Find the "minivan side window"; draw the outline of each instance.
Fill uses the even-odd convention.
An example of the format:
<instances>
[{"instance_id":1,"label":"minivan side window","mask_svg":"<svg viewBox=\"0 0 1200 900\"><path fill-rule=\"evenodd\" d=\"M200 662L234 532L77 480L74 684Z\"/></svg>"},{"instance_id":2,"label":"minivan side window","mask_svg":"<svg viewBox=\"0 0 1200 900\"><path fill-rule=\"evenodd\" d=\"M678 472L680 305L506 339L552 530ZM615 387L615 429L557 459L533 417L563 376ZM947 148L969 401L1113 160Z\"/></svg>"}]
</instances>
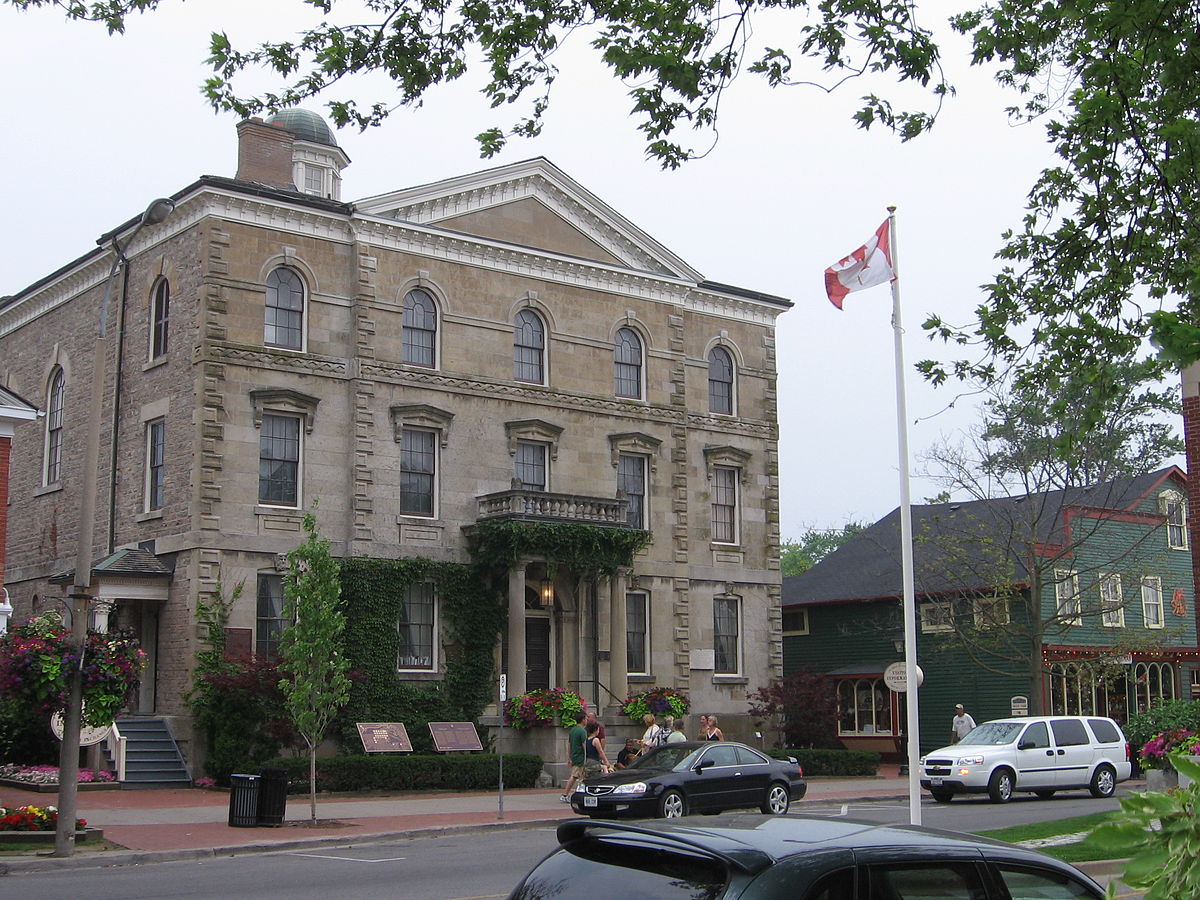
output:
<instances>
[{"instance_id":1,"label":"minivan side window","mask_svg":"<svg viewBox=\"0 0 1200 900\"><path fill-rule=\"evenodd\" d=\"M1116 743L1120 742L1121 738L1120 734L1113 722L1106 719L1088 719L1088 723L1098 743Z\"/></svg>"},{"instance_id":2,"label":"minivan side window","mask_svg":"<svg viewBox=\"0 0 1200 900\"><path fill-rule=\"evenodd\" d=\"M1047 748L1050 746L1049 737L1049 733L1045 722L1034 722L1027 729L1021 739L1019 745L1021 749L1036 749Z\"/></svg>"},{"instance_id":3,"label":"minivan side window","mask_svg":"<svg viewBox=\"0 0 1200 900\"><path fill-rule=\"evenodd\" d=\"M1056 719L1051 721L1051 726L1057 746L1073 746L1090 744L1090 740L1086 730L1080 720L1074 719Z\"/></svg>"}]
</instances>

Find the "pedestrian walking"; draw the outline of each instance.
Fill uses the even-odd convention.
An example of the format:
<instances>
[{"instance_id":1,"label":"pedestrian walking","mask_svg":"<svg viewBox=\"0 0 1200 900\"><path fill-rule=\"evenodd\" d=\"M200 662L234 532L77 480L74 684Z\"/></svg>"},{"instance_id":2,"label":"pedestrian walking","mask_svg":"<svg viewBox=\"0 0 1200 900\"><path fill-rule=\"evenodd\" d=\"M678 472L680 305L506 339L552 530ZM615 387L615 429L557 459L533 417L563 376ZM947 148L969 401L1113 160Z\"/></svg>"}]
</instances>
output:
<instances>
[{"instance_id":1,"label":"pedestrian walking","mask_svg":"<svg viewBox=\"0 0 1200 900\"><path fill-rule=\"evenodd\" d=\"M593 720L585 724L586 737L585 750L585 775L589 778L608 773L611 769L609 762L604 750L603 742L598 735L599 724Z\"/></svg>"},{"instance_id":2,"label":"pedestrian walking","mask_svg":"<svg viewBox=\"0 0 1200 900\"><path fill-rule=\"evenodd\" d=\"M958 703L955 708L955 714L952 721L952 728L951 743L957 743L969 732L977 726L974 719L966 712L963 703Z\"/></svg>"},{"instance_id":3,"label":"pedestrian walking","mask_svg":"<svg viewBox=\"0 0 1200 900\"><path fill-rule=\"evenodd\" d=\"M560 797L560 801L565 803L570 802L570 796L576 783L583 780L585 776L587 733L582 723L586 717L581 710L573 714L575 723L568 732L570 775L563 793Z\"/></svg>"}]
</instances>

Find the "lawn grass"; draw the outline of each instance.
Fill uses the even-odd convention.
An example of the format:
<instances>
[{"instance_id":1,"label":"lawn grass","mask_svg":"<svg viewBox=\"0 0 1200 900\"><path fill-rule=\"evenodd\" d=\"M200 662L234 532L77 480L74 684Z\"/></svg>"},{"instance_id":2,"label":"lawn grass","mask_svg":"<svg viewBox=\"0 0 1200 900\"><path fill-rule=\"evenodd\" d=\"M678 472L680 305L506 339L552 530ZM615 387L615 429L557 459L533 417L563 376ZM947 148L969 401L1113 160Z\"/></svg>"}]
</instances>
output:
<instances>
[{"instance_id":1,"label":"lawn grass","mask_svg":"<svg viewBox=\"0 0 1200 900\"><path fill-rule=\"evenodd\" d=\"M974 832L980 835L1012 843L1017 843L1089 832L1095 827L1120 815L1119 809L1113 811L984 831ZM1073 843L1055 844L1037 847L1043 853L1071 863L1077 862L1107 859L1109 854L1078 841Z\"/></svg>"}]
</instances>

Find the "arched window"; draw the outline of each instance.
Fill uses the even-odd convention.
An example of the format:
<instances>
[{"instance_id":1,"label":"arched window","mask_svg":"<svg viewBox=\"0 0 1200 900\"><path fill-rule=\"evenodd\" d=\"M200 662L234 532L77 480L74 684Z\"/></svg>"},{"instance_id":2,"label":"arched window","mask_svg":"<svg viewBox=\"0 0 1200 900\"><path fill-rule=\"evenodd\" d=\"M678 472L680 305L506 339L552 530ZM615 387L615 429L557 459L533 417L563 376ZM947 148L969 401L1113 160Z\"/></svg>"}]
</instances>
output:
<instances>
[{"instance_id":1,"label":"arched window","mask_svg":"<svg viewBox=\"0 0 1200 900\"><path fill-rule=\"evenodd\" d=\"M615 392L618 397L634 399L642 399L642 343L636 332L632 328L624 327L617 331L614 363L615 369Z\"/></svg>"},{"instance_id":2,"label":"arched window","mask_svg":"<svg viewBox=\"0 0 1200 900\"><path fill-rule=\"evenodd\" d=\"M891 709L892 695L881 679L862 679L844 679L838 682L838 732L843 735L889 735L893 733Z\"/></svg>"},{"instance_id":3,"label":"arched window","mask_svg":"<svg viewBox=\"0 0 1200 900\"><path fill-rule=\"evenodd\" d=\"M545 384L544 352L545 348L545 327L540 317L530 309L522 309L516 316L514 324L514 376L516 380L537 384Z\"/></svg>"},{"instance_id":4,"label":"arched window","mask_svg":"<svg viewBox=\"0 0 1200 900\"><path fill-rule=\"evenodd\" d=\"M418 288L410 291L405 295L403 303L403 363L431 368L436 367L437 309L432 296L424 290Z\"/></svg>"},{"instance_id":5,"label":"arched window","mask_svg":"<svg viewBox=\"0 0 1200 900\"><path fill-rule=\"evenodd\" d=\"M710 412L732 416L734 409L734 367L732 357L726 349L718 346L713 348L708 355L708 391Z\"/></svg>"},{"instance_id":6,"label":"arched window","mask_svg":"<svg viewBox=\"0 0 1200 900\"><path fill-rule=\"evenodd\" d=\"M58 484L61 477L61 460L63 440L63 415L65 395L65 377L61 367L56 367L52 374L48 394L44 470L44 485Z\"/></svg>"},{"instance_id":7,"label":"arched window","mask_svg":"<svg viewBox=\"0 0 1200 900\"><path fill-rule=\"evenodd\" d=\"M305 292L303 280L295 270L283 266L273 270L268 276L266 283L264 330L264 342L266 346L294 350L303 350L304 306Z\"/></svg>"},{"instance_id":8,"label":"arched window","mask_svg":"<svg viewBox=\"0 0 1200 900\"><path fill-rule=\"evenodd\" d=\"M1165 662L1139 662L1134 665L1132 674L1133 678L1134 708L1138 713L1149 709L1152 704L1161 700L1170 700L1175 698L1175 678L1172 664Z\"/></svg>"},{"instance_id":9,"label":"arched window","mask_svg":"<svg viewBox=\"0 0 1200 900\"><path fill-rule=\"evenodd\" d=\"M169 282L165 278L159 280L155 288L151 313L151 342L150 353L151 359L156 359L166 354L168 347L169 302L170 296Z\"/></svg>"}]
</instances>

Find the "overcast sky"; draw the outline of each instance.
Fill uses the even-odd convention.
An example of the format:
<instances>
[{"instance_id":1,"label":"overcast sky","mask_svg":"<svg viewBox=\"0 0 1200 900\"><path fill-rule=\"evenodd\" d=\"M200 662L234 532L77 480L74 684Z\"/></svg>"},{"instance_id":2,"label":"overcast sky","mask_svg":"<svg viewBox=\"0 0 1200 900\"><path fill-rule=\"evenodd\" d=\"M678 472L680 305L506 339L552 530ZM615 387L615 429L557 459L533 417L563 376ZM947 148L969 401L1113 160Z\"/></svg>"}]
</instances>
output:
<instances>
[{"instance_id":1,"label":"overcast sky","mask_svg":"<svg viewBox=\"0 0 1200 900\"><path fill-rule=\"evenodd\" d=\"M948 101L933 133L904 145L883 130L860 131L849 119L866 87L852 83L830 96L809 87L770 91L747 80L723 103L720 140L708 156L671 173L646 159L623 86L581 53L567 57L542 137L515 141L496 159L481 161L472 135L506 121L466 84L435 90L420 111L397 110L379 129L339 131L336 138L353 161L344 174L343 199L351 200L534 156L546 157L713 280L789 297L796 306L778 319L783 537L796 539L805 529L878 519L898 504L893 342L887 286L850 295L841 313L824 296L822 270L863 243L897 204L912 457L975 420L973 400L926 386L911 366L922 357L949 353L926 340L919 324L934 310L952 321L965 321L992 272L1001 231L1018 223L1029 186L1050 157L1041 126L1010 127L1002 110L1012 100L991 84L990 73L965 68L960 52L947 66L960 94ZM13 293L95 246L95 238L204 174L232 176L236 168L235 115L214 113L199 94L210 29L258 38L286 36L311 15L299 0L212 0L182 5L167 0L157 12L129 20L126 36L108 37L101 26L65 22L55 9L22 13L0 6L0 31L6 38L0 73L5 90L6 139L0 145L0 168L5 178L0 295ZM918 479L913 482L914 503L939 489Z\"/></svg>"}]
</instances>

